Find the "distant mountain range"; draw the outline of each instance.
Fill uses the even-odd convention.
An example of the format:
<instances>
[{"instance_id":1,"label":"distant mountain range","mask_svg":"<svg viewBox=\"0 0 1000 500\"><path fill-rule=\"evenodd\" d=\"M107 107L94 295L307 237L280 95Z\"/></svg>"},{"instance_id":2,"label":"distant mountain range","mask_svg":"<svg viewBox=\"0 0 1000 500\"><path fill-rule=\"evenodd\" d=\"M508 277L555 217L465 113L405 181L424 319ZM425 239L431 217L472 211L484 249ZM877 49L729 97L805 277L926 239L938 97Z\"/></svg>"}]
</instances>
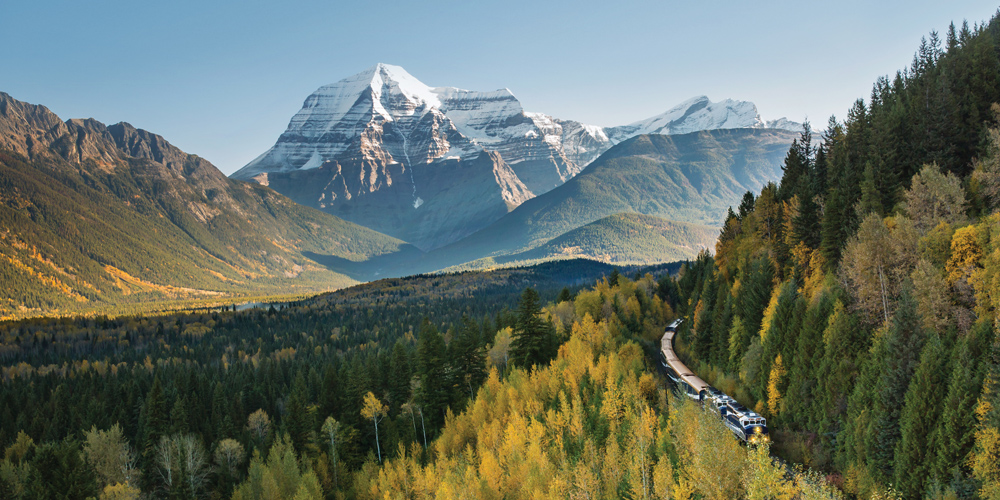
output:
<instances>
[{"instance_id":1,"label":"distant mountain range","mask_svg":"<svg viewBox=\"0 0 1000 500\"><path fill-rule=\"evenodd\" d=\"M562 185L613 145L642 134L682 134L705 130L749 128L800 131L803 125L783 119L764 122L752 102L728 100L713 102L703 96L690 99L655 117L619 127L599 127L525 111L509 89L486 92L427 86L398 66L379 64L355 75L322 87L307 98L274 146L231 176L267 185L300 203L320 209L412 243L425 250L443 247L488 226L526 201Z\"/></svg>"},{"instance_id":2,"label":"distant mountain range","mask_svg":"<svg viewBox=\"0 0 1000 500\"><path fill-rule=\"evenodd\" d=\"M583 257L615 264L643 264L690 258L713 245L726 210L745 193L779 177L781 162L796 132L766 126L750 103L693 100L661 116L625 127L599 128L525 112L508 91L485 93L423 87L399 68L378 65L372 72L322 89L308 101L277 145L233 177L250 176L256 183L227 178L208 161L175 148L162 137L124 123L105 125L92 119L62 120L43 106L27 104L0 92L0 281L0 318L91 311L140 311L198 300L318 292L382 277ZM380 230L413 238L429 252ZM712 130L678 133L703 126L723 127ZM673 133L630 136L648 130Z\"/></svg>"},{"instance_id":3,"label":"distant mountain range","mask_svg":"<svg viewBox=\"0 0 1000 500\"><path fill-rule=\"evenodd\" d=\"M345 286L357 282L317 260L333 261L344 268L379 255L420 254L417 250L401 241L298 204L264 186L229 179L206 160L177 149L161 137L124 123L107 126L92 119L63 121L45 107L23 103L0 92L0 283L0 317L99 309L112 306L118 310L150 302L246 294L313 292Z\"/></svg>"},{"instance_id":4,"label":"distant mountain range","mask_svg":"<svg viewBox=\"0 0 1000 500\"><path fill-rule=\"evenodd\" d=\"M581 173L563 185L524 203L489 226L461 240L426 254L418 270L439 269L489 257L503 260L555 242L569 232L616 214L635 213L701 226L711 226L716 237L728 207L737 205L746 191L758 192L764 184L780 177L782 161L796 133L778 129L735 129L696 132L682 135L644 135L635 137L613 147L593 162ZM601 225L591 229L590 245L584 245L578 253L600 259L602 253L593 232ZM700 247L689 245L688 257L714 245L714 236L710 243ZM678 247L685 247L684 242L701 241L683 237L676 241ZM604 240L614 240L624 233L608 232Z\"/></svg>"}]
</instances>

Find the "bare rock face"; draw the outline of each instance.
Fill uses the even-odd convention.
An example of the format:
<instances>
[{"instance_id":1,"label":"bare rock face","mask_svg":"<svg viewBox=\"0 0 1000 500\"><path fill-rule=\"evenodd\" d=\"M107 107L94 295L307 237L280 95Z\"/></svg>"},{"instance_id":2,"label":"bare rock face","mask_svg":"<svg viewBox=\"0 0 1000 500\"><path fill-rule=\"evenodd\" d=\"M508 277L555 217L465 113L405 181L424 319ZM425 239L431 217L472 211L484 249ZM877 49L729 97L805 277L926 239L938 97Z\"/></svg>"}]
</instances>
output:
<instances>
[{"instance_id":1,"label":"bare rock face","mask_svg":"<svg viewBox=\"0 0 1000 500\"><path fill-rule=\"evenodd\" d=\"M274 146L231 176L264 184L299 202L408 241L426 250L442 246L488 225L524 201L562 185L614 144L639 134L656 133L668 134L722 128L766 128L752 103L728 100L714 104L704 97L692 99L659 116L626 126L605 128L524 111L520 103L508 89L485 92L427 86L398 66L378 64L356 75L322 87L307 98ZM798 126L786 120L772 122L779 126Z\"/></svg>"},{"instance_id":2,"label":"bare rock face","mask_svg":"<svg viewBox=\"0 0 1000 500\"><path fill-rule=\"evenodd\" d=\"M75 165L87 162L106 172L112 172L121 167L131 168L135 174L164 180L162 196L172 196L178 199L184 198L180 192L194 189L203 193L211 191L214 205L235 208L234 201L229 195L231 181L208 161L180 150L158 135L134 127L124 122L108 126L92 118L63 120L43 106L29 104L12 98L7 94L0 92L0 148L12 150L29 158L45 155L54 155ZM210 220L218 210L185 200L192 216L201 221ZM148 163L136 163L135 160L148 160Z\"/></svg>"}]
</instances>

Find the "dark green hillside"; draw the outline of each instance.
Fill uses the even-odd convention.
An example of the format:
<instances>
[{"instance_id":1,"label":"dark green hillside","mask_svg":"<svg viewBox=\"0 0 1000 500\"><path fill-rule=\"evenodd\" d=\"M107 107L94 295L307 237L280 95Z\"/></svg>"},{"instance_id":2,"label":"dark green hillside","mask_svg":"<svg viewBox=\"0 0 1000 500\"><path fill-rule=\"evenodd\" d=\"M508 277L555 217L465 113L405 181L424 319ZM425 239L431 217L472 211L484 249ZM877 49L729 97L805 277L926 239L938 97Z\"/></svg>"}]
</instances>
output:
<instances>
[{"instance_id":1,"label":"dark green hillside","mask_svg":"<svg viewBox=\"0 0 1000 500\"><path fill-rule=\"evenodd\" d=\"M0 153L0 282L0 317L88 311L131 310L154 301L191 299L217 299L235 295L289 294L329 290L356 282L344 273L332 271L305 255L340 259L341 269L374 256L407 251L405 243L297 204L267 188L226 178L206 160L181 152L159 137L123 124L106 127L93 120L62 122L43 107L26 105L0 93L0 120L6 133ZM34 127L41 122L47 130Z\"/></svg>"},{"instance_id":2,"label":"dark green hillside","mask_svg":"<svg viewBox=\"0 0 1000 500\"><path fill-rule=\"evenodd\" d=\"M520 258L542 258L558 256L585 257L616 264L649 264L693 259L702 250L713 248L719 232L717 228L665 220L657 217L639 214L615 214L570 231L532 250L515 255Z\"/></svg>"},{"instance_id":3,"label":"dark green hillside","mask_svg":"<svg viewBox=\"0 0 1000 500\"><path fill-rule=\"evenodd\" d=\"M491 255L501 255L532 248L569 231L617 213L637 213L696 224L722 225L728 207L737 205L741 196L748 190L759 190L765 183L779 178L781 161L792 141L798 134L780 130L758 129L737 129L708 131L674 136L638 136L615 146L589 165L584 171L560 187L526 202L490 226L456 243L429 255L430 260L456 263Z\"/></svg>"}]
</instances>

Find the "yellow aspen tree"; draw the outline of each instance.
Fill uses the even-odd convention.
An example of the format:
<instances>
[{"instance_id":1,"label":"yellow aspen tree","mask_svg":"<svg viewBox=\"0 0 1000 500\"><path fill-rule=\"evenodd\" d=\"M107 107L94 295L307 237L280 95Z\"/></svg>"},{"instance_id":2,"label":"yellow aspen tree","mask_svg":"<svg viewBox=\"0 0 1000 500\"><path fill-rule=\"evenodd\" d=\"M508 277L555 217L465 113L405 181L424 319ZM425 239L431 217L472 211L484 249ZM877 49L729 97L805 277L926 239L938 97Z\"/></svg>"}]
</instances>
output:
<instances>
[{"instance_id":1,"label":"yellow aspen tree","mask_svg":"<svg viewBox=\"0 0 1000 500\"><path fill-rule=\"evenodd\" d=\"M781 411L782 397L779 387L786 373L781 354L778 354L772 366L768 383L768 408L771 415L777 416Z\"/></svg>"},{"instance_id":2,"label":"yellow aspen tree","mask_svg":"<svg viewBox=\"0 0 1000 500\"><path fill-rule=\"evenodd\" d=\"M979 426L975 434L975 444L969 459L969 465L972 470L972 476L981 482L980 496L985 499L993 500L1000 499L1000 430L993 422L992 414L998 410L992 406L996 396L992 393L998 386L995 381L993 372L987 376L980 399L975 410Z\"/></svg>"},{"instance_id":3,"label":"yellow aspen tree","mask_svg":"<svg viewBox=\"0 0 1000 500\"><path fill-rule=\"evenodd\" d=\"M653 486L652 481L652 469L650 461L650 446L654 443L657 419L654 411L644 404L640 404L634 411L630 412L629 454L631 461L629 475L629 486L632 492L632 499L648 499L652 497Z\"/></svg>"},{"instance_id":4,"label":"yellow aspen tree","mask_svg":"<svg viewBox=\"0 0 1000 500\"><path fill-rule=\"evenodd\" d=\"M668 456L662 456L654 465L652 474L654 498L661 500L669 500L676 497L671 494L676 489L673 469Z\"/></svg>"},{"instance_id":5,"label":"yellow aspen tree","mask_svg":"<svg viewBox=\"0 0 1000 500\"><path fill-rule=\"evenodd\" d=\"M978 231L975 226L969 226L956 230L951 240L951 256L946 264L947 280L953 284L960 280L969 278L978 266L983 254L979 241Z\"/></svg>"},{"instance_id":6,"label":"yellow aspen tree","mask_svg":"<svg viewBox=\"0 0 1000 500\"><path fill-rule=\"evenodd\" d=\"M117 483L112 485L107 485L99 495L99 500L138 500L141 496L141 491L136 487L126 483Z\"/></svg>"},{"instance_id":7,"label":"yellow aspen tree","mask_svg":"<svg viewBox=\"0 0 1000 500\"><path fill-rule=\"evenodd\" d=\"M624 473L622 466L622 453L616 439L610 438L605 446L601 471L602 488L605 498L619 498L618 490Z\"/></svg>"},{"instance_id":8,"label":"yellow aspen tree","mask_svg":"<svg viewBox=\"0 0 1000 500\"><path fill-rule=\"evenodd\" d=\"M378 432L378 424L384 417L387 411L387 406L370 391L364 397L363 404L361 412L361 416L366 419L372 420L374 425L379 462L382 463Z\"/></svg>"},{"instance_id":9,"label":"yellow aspen tree","mask_svg":"<svg viewBox=\"0 0 1000 500\"><path fill-rule=\"evenodd\" d=\"M759 335L761 339L761 343L765 341L776 311L781 290L781 286L776 286L773 290L768 304L763 314Z\"/></svg>"},{"instance_id":10,"label":"yellow aspen tree","mask_svg":"<svg viewBox=\"0 0 1000 500\"><path fill-rule=\"evenodd\" d=\"M794 482L788 481L785 477L785 472L783 468L775 463L771 457L767 446L758 446L749 450L747 465L743 479L743 485L745 489L747 500L792 500L798 492Z\"/></svg>"}]
</instances>

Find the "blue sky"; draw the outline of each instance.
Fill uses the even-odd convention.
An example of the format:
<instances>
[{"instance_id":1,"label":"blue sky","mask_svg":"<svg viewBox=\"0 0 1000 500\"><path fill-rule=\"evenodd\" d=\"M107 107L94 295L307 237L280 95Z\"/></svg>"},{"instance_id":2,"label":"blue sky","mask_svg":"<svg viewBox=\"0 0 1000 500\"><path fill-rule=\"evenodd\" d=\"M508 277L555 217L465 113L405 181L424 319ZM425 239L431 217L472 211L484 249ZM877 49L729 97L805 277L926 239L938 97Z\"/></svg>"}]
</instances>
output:
<instances>
[{"instance_id":1,"label":"blue sky","mask_svg":"<svg viewBox=\"0 0 1000 500\"><path fill-rule=\"evenodd\" d=\"M0 89L23 101L45 105L64 118L93 117L108 124L124 121L159 134L186 151L203 156L229 174L270 147L307 96L317 88L381 62L400 65L426 84L481 90L509 87L528 110L599 125L620 125L655 115L690 97L703 94L714 100L729 98L754 101L765 119L786 117L822 125L832 113L842 118L855 98L867 97L876 76L891 74L909 64L922 36L935 29L943 33L951 21L983 22L995 14L998 4L970 0L797 2L551 1L340 1L230 2L177 0L165 2L82 0L23 1L0 0Z\"/></svg>"}]
</instances>

